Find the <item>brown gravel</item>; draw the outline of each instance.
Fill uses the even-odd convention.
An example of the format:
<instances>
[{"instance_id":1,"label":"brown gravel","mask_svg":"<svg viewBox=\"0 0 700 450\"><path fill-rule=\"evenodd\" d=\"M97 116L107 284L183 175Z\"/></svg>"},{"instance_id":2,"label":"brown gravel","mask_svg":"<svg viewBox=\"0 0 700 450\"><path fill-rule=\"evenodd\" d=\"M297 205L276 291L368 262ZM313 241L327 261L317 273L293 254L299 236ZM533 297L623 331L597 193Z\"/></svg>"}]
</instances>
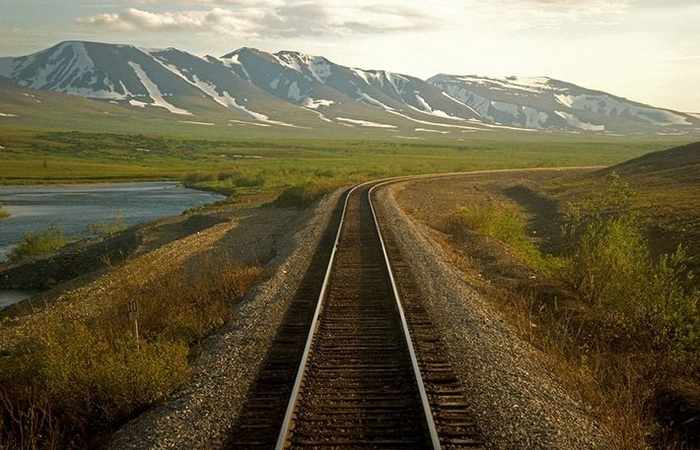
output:
<instances>
[{"instance_id":1,"label":"brown gravel","mask_svg":"<svg viewBox=\"0 0 700 450\"><path fill-rule=\"evenodd\" d=\"M608 434L586 413L585 408L570 396L552 372L548 371L544 355L519 337L495 310L465 280L465 276L448 262L450 256L431 238L431 230L419 222L413 222L396 201L397 192L412 182L403 182L383 188L377 193L377 209L381 219L394 235L400 249L413 263L412 269L426 299L428 312L439 329L450 354L451 361L457 370L473 404L476 416L487 440L489 448L509 450L520 449L610 449Z\"/></svg>"},{"instance_id":2,"label":"brown gravel","mask_svg":"<svg viewBox=\"0 0 700 450\"><path fill-rule=\"evenodd\" d=\"M237 309L237 317L221 331L207 340L196 362L191 382L174 394L168 402L145 413L127 424L114 435L108 448L115 449L201 449L220 448L239 414L249 389L268 350L275 332L300 281L305 273L321 236L328 225L341 194L339 190L302 215L277 221L277 228L282 233L270 234L262 233L253 220L246 226L224 238L216 251L232 253L238 259L254 261L271 259L266 267L266 280L253 289Z\"/></svg>"}]
</instances>

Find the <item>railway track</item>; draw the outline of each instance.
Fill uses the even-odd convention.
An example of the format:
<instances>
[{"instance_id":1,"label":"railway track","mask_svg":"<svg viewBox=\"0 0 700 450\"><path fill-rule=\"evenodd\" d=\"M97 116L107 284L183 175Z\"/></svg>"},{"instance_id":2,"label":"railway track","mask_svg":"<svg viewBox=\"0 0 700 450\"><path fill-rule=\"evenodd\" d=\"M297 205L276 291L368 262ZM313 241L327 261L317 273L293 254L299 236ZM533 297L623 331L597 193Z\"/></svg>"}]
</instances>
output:
<instances>
[{"instance_id":1,"label":"railway track","mask_svg":"<svg viewBox=\"0 0 700 450\"><path fill-rule=\"evenodd\" d=\"M389 233L382 233L371 201L372 185L364 184L352 189L346 196L335 240L330 250L319 251L292 305L241 416L234 427L228 448L350 449L355 448L468 449L483 448L483 442L470 412L463 388L453 373L446 352L431 323L415 284ZM330 252L323 271L323 258Z\"/></svg>"}]
</instances>

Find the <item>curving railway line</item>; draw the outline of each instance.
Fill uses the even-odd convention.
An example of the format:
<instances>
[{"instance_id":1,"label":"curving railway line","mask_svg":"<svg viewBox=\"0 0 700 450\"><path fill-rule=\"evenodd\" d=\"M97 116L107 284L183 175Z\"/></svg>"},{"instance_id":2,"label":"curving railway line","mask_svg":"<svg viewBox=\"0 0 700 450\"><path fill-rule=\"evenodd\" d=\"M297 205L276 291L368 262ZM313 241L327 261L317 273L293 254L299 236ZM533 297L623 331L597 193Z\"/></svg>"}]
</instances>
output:
<instances>
[{"instance_id":1,"label":"curving railway line","mask_svg":"<svg viewBox=\"0 0 700 450\"><path fill-rule=\"evenodd\" d=\"M408 265L396 247L390 234L382 231L371 200L373 191L380 183L357 185L347 193L336 220L334 239L329 231L291 305L241 415L230 436L227 448L353 449L358 448L407 449L475 449L484 447L463 388L453 373L446 351L431 323Z\"/></svg>"}]
</instances>

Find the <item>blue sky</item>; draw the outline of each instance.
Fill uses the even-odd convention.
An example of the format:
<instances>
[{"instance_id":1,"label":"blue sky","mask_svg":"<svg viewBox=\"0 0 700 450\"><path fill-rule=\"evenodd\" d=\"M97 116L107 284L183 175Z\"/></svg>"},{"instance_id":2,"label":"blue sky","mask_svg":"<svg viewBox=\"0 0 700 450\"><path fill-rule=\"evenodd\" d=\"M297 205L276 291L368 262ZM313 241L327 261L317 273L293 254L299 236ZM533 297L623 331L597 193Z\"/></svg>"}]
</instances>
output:
<instances>
[{"instance_id":1,"label":"blue sky","mask_svg":"<svg viewBox=\"0 0 700 450\"><path fill-rule=\"evenodd\" d=\"M219 55L245 45L272 51L288 49L323 55L338 63L366 68L381 68L427 78L439 72L496 76L550 76L659 106L700 113L700 3L696 0L436 0L323 0L0 0L0 55L22 55L37 51L63 40L79 39L133 44L146 47L177 47L194 53Z\"/></svg>"}]
</instances>

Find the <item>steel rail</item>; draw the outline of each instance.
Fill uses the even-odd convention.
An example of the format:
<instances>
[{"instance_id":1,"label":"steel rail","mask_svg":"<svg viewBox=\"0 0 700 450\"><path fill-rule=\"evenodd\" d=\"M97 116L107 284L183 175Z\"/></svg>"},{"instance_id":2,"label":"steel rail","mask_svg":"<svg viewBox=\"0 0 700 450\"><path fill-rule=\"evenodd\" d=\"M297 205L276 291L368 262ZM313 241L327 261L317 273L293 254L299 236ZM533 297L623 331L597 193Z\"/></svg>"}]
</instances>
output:
<instances>
[{"instance_id":1,"label":"steel rail","mask_svg":"<svg viewBox=\"0 0 700 450\"><path fill-rule=\"evenodd\" d=\"M335 261L336 253L345 222L345 218L350 197L357 189L377 181L369 181L352 187L346 194L335 240L328 264L305 346L283 421L275 446L275 450L282 450L286 447L291 426L294 419L294 415L314 340L319 323L320 315L323 310L324 300ZM426 391L421 374L407 322L389 260L388 255L371 198L374 188L391 182L401 181L404 177L393 177L382 181L370 189L367 194L374 223L378 236L397 309L400 317L402 330L409 353L413 372L417 386L433 449L437 450L441 449L438 435Z\"/></svg>"},{"instance_id":2,"label":"steel rail","mask_svg":"<svg viewBox=\"0 0 700 450\"><path fill-rule=\"evenodd\" d=\"M285 414L275 447L276 450L283 450L286 445L287 437L293 418L294 413L310 354L314 336L318 327L319 319L323 306L323 300L325 296L333 267L336 253L340 239L348 204L350 197L354 191L367 183L362 183L353 187L346 193L338 228L319 296L302 357L298 368L290 398Z\"/></svg>"},{"instance_id":3,"label":"steel rail","mask_svg":"<svg viewBox=\"0 0 700 450\"><path fill-rule=\"evenodd\" d=\"M376 188L395 181L394 179L376 184L370 188L367 195L373 219L379 239L392 289L401 321L403 332L410 357L413 371L419 391L421 402L432 444L434 450L440 450L441 446L433 415L419 366L418 361L412 339L410 333L406 317L394 276L393 271L379 223L372 200L372 194Z\"/></svg>"}]
</instances>

